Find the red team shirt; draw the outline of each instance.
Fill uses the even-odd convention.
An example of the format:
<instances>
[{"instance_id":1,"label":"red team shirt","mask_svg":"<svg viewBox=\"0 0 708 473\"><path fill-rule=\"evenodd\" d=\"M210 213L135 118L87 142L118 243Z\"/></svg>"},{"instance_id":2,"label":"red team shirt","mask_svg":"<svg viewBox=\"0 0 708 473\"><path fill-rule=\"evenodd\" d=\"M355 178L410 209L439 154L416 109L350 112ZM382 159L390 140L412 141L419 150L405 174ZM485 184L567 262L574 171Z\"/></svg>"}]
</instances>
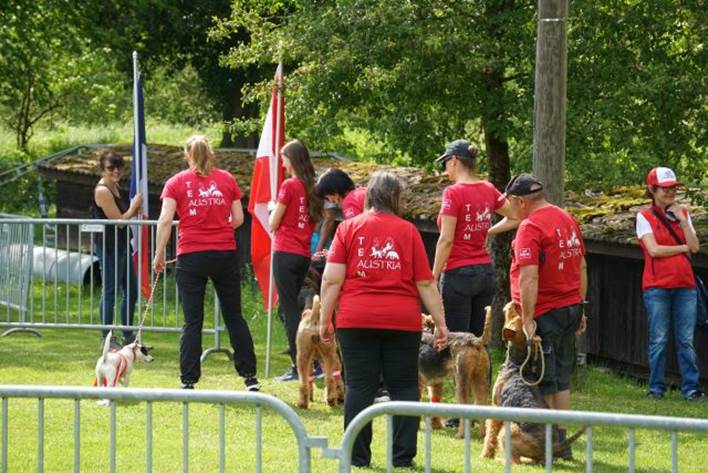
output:
<instances>
[{"instance_id":1,"label":"red team shirt","mask_svg":"<svg viewBox=\"0 0 708 473\"><path fill-rule=\"evenodd\" d=\"M367 190L367 187L357 187L351 191L343 198L341 206L342 208L342 215L344 220L350 219L362 213L363 213Z\"/></svg>"},{"instance_id":2,"label":"red team shirt","mask_svg":"<svg viewBox=\"0 0 708 473\"><path fill-rule=\"evenodd\" d=\"M457 217L453 244L444 270L451 270L463 266L483 264L491 264L491 259L485 247L485 243L488 231L491 225L492 214L505 203L498 200L500 193L491 183L484 181L469 183L457 183L445 188L442 195L441 207L437 221L438 228L442 229L442 216Z\"/></svg>"},{"instance_id":3,"label":"red team shirt","mask_svg":"<svg viewBox=\"0 0 708 473\"><path fill-rule=\"evenodd\" d=\"M215 250L235 250L236 244L231 219L231 206L234 201L241 199L242 193L233 176L225 170L214 168L208 176L201 176L191 170L185 170L171 177L164 186L160 199L170 198L176 200L179 225L177 255L200 251Z\"/></svg>"},{"instance_id":4,"label":"red team shirt","mask_svg":"<svg viewBox=\"0 0 708 473\"><path fill-rule=\"evenodd\" d=\"M367 328L388 329L421 332L419 296L415 281L432 280L432 274L420 234L413 224L392 214L370 211L339 224L328 255L328 262L346 264L346 276L341 290L336 318L336 328Z\"/></svg>"},{"instance_id":5,"label":"red team shirt","mask_svg":"<svg viewBox=\"0 0 708 473\"><path fill-rule=\"evenodd\" d=\"M296 176L283 181L278 194L277 201L287 207L279 226L275 232L274 245L274 250L277 251L310 257L310 244L315 223L310 222L308 201L306 188L303 182Z\"/></svg>"},{"instance_id":6,"label":"red team shirt","mask_svg":"<svg viewBox=\"0 0 708 473\"><path fill-rule=\"evenodd\" d=\"M580 268L585 249L579 226L572 216L556 206L550 205L534 212L519 225L516 238L512 244L513 249L510 273L512 299L520 303L520 290L519 283L520 267L527 265L539 265L539 278L537 302L533 316L537 317L553 309L581 303L580 286Z\"/></svg>"}]
</instances>

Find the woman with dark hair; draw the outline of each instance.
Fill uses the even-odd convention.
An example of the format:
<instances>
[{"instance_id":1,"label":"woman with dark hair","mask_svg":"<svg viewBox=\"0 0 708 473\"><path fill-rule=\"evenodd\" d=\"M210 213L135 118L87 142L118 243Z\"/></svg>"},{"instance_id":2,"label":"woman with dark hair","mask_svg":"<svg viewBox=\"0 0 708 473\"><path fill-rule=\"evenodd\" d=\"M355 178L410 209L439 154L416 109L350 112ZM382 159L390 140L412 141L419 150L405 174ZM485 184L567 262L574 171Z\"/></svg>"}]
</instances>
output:
<instances>
[{"instance_id":1,"label":"woman with dark hair","mask_svg":"<svg viewBox=\"0 0 708 473\"><path fill-rule=\"evenodd\" d=\"M157 228L156 245L153 266L156 272L163 272L165 265L165 248L170 238L172 222L176 212L179 216L179 229L177 247L176 277L184 314L184 322L180 343L180 368L182 389L193 389L201 376L202 333L205 290L208 278L213 282L234 353L233 361L236 370L243 379L248 391L260 391L260 385L256 377L256 358L249 328L242 316L241 307L240 265L234 232L244 221L240 188L230 173L215 166L213 152L206 138L200 134L188 138L185 148L185 159L190 167L171 177L165 184L161 197L162 207Z\"/></svg>"},{"instance_id":2,"label":"woman with dark hair","mask_svg":"<svg viewBox=\"0 0 708 473\"><path fill-rule=\"evenodd\" d=\"M341 207L343 220L345 220L355 217L364 211L364 207L366 195L367 187L355 187L354 183L346 172L335 168L327 170L317 181L316 192L319 197L328 201Z\"/></svg>"},{"instance_id":3,"label":"woman with dark hair","mask_svg":"<svg viewBox=\"0 0 708 473\"><path fill-rule=\"evenodd\" d=\"M421 334L420 299L434 319L436 347L441 350L447 343L447 331L441 301L433 278L420 234L414 225L400 217L400 198L404 186L400 178L389 172L376 172L369 181L365 212L340 224L329 252L321 292L320 336L326 344L334 337L333 314L337 302L336 331L343 358L345 374L345 429L359 412L372 404L382 375L392 400L419 401L417 360ZM417 450L418 417L396 417L393 421L393 465L400 467L411 466ZM356 438L352 455L352 465L364 467L370 465L372 429L369 423Z\"/></svg>"},{"instance_id":4,"label":"woman with dark hair","mask_svg":"<svg viewBox=\"0 0 708 473\"><path fill-rule=\"evenodd\" d=\"M476 176L477 147L464 140L459 139L449 144L445 152L436 161L454 184L443 189L441 206L437 221L440 233L436 248L432 275L439 281L448 328L452 331L470 332L478 336L482 336L485 314L484 308L492 302L496 289L494 268L486 246L487 236L518 227L519 221L512 218L510 204L492 184ZM505 216L504 220L494 227L490 226L493 212Z\"/></svg>"},{"instance_id":5,"label":"woman with dark hair","mask_svg":"<svg viewBox=\"0 0 708 473\"><path fill-rule=\"evenodd\" d=\"M672 318L679 367L681 374L681 393L686 400L699 401L706 397L699 387L699 374L696 354L693 343L697 309L697 299L695 278L689 255L699 251L699 241L686 206L676 202L676 191L680 183L671 169L664 167L652 168L646 177L647 191L652 200L651 205L637 213L636 231L645 259L642 286L645 309L648 320L649 336L648 356L650 372L648 398L662 399L665 391L664 374L669 327Z\"/></svg>"},{"instance_id":6,"label":"woman with dark hair","mask_svg":"<svg viewBox=\"0 0 708 473\"><path fill-rule=\"evenodd\" d=\"M292 381L299 379L295 365L297 354L295 340L301 314L298 302L298 295L303 285L310 263L311 240L314 229L323 212L323 202L315 193L315 172L307 148L300 140L291 140L281 149L282 165L289 177L281 185L275 206L269 217L269 228L274 234L273 275L288 339L291 368L277 380Z\"/></svg>"},{"instance_id":7,"label":"woman with dark hair","mask_svg":"<svg viewBox=\"0 0 708 473\"><path fill-rule=\"evenodd\" d=\"M128 252L129 231L125 224L121 225L104 225L103 235L95 243L95 250L101 268L102 284L102 291L100 309L101 320L103 325L113 325L115 300L118 286L122 292L121 313L121 321L124 326L132 325L138 293L137 283L132 260ZM121 192L119 184L124 163L123 157L112 151L105 151L100 154L99 161L101 177L94 190L94 201L92 207L92 215L93 219L128 220L137 215L142 205L143 197L139 192L129 203L127 194ZM132 330L124 330L124 345L133 342L134 335ZM109 332L105 328L102 332L104 338ZM116 349L120 344L111 342Z\"/></svg>"}]
</instances>

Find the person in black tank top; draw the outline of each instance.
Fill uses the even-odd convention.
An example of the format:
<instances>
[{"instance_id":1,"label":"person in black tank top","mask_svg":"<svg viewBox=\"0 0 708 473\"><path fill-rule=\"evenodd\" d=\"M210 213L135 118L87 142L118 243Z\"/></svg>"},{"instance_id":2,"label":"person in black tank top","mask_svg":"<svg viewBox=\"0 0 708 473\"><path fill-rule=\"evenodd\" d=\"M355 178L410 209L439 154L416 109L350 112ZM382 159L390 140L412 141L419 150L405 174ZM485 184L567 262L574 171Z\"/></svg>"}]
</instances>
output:
<instances>
[{"instance_id":1,"label":"person in black tank top","mask_svg":"<svg viewBox=\"0 0 708 473\"><path fill-rule=\"evenodd\" d=\"M122 295L121 310L121 323L125 326L132 325L136 302L138 298L138 290L134 267L128 251L129 231L127 225L105 224L103 233L94 240L95 253L99 259L102 277L102 290L100 312L102 324L113 325L116 296L119 288ZM118 185L124 163L123 157L111 151L105 151L100 154L99 162L101 178L94 189L92 212L93 218L99 220L129 220L138 213L142 205L142 196L138 193L132 202L128 202L127 195L121 193ZM133 330L124 330L124 344L130 343L134 337ZM108 330L103 329L103 337L107 336Z\"/></svg>"}]
</instances>

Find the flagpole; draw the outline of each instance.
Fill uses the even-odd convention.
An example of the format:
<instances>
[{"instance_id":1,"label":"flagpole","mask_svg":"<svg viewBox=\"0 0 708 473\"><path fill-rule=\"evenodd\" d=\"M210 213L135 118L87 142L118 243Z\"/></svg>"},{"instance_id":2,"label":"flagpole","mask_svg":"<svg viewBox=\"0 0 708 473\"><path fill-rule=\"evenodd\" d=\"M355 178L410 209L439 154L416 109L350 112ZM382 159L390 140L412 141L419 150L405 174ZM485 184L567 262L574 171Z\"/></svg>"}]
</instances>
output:
<instances>
[{"instance_id":1,"label":"flagpole","mask_svg":"<svg viewBox=\"0 0 708 473\"><path fill-rule=\"evenodd\" d=\"M139 97L138 84L138 79L139 75L138 68L138 55L137 51L133 51L132 55L133 63L133 106L134 134L132 156L133 163L134 161L136 166L132 166L136 173L135 180L136 193L139 192L139 184L141 181L141 164L138 160L139 152L138 153L139 141L139 118L138 101ZM133 226L132 231L137 233L136 238L138 249L138 267L137 282L138 316L140 321L143 314L140 302L140 298L142 279L142 271L140 266L142 258L141 252L142 248L141 235L142 231L142 227L138 226ZM132 258L132 254L129 250L126 258Z\"/></svg>"},{"instance_id":2,"label":"flagpole","mask_svg":"<svg viewBox=\"0 0 708 473\"><path fill-rule=\"evenodd\" d=\"M279 73L276 85L277 89L276 124L274 159L269 164L270 170L269 177L270 179L271 201L274 201L279 170L278 168L280 149L280 143L282 100L282 61L279 61L278 69ZM267 331L265 376L269 378L270 374L271 343L272 337L272 307L274 278L273 277L273 261L274 257L273 238L272 232L268 231L271 239L269 265L268 299L267 308Z\"/></svg>"}]
</instances>

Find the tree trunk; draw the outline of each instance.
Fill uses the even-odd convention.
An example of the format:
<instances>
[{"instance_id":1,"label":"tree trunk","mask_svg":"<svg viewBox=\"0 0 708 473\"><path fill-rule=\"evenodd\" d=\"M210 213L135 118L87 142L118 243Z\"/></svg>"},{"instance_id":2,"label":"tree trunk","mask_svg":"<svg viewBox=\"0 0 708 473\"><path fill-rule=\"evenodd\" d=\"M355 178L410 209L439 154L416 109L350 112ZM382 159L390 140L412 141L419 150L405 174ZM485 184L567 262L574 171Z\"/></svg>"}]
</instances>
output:
<instances>
[{"instance_id":1,"label":"tree trunk","mask_svg":"<svg viewBox=\"0 0 708 473\"><path fill-rule=\"evenodd\" d=\"M501 103L501 98L504 93L503 86L503 73L500 69L486 73L486 101L483 106L482 119L482 127L484 132L486 149L488 158L489 179L498 189L502 190L510 178L510 162L508 141L502 132L505 128L506 117L496 104ZM509 250L512 233L506 233L492 237L492 257L496 271L497 292L492 305L494 317L493 321L492 346L498 346L501 342L501 331L503 324L502 307L509 299L509 273L510 255Z\"/></svg>"}]
</instances>

